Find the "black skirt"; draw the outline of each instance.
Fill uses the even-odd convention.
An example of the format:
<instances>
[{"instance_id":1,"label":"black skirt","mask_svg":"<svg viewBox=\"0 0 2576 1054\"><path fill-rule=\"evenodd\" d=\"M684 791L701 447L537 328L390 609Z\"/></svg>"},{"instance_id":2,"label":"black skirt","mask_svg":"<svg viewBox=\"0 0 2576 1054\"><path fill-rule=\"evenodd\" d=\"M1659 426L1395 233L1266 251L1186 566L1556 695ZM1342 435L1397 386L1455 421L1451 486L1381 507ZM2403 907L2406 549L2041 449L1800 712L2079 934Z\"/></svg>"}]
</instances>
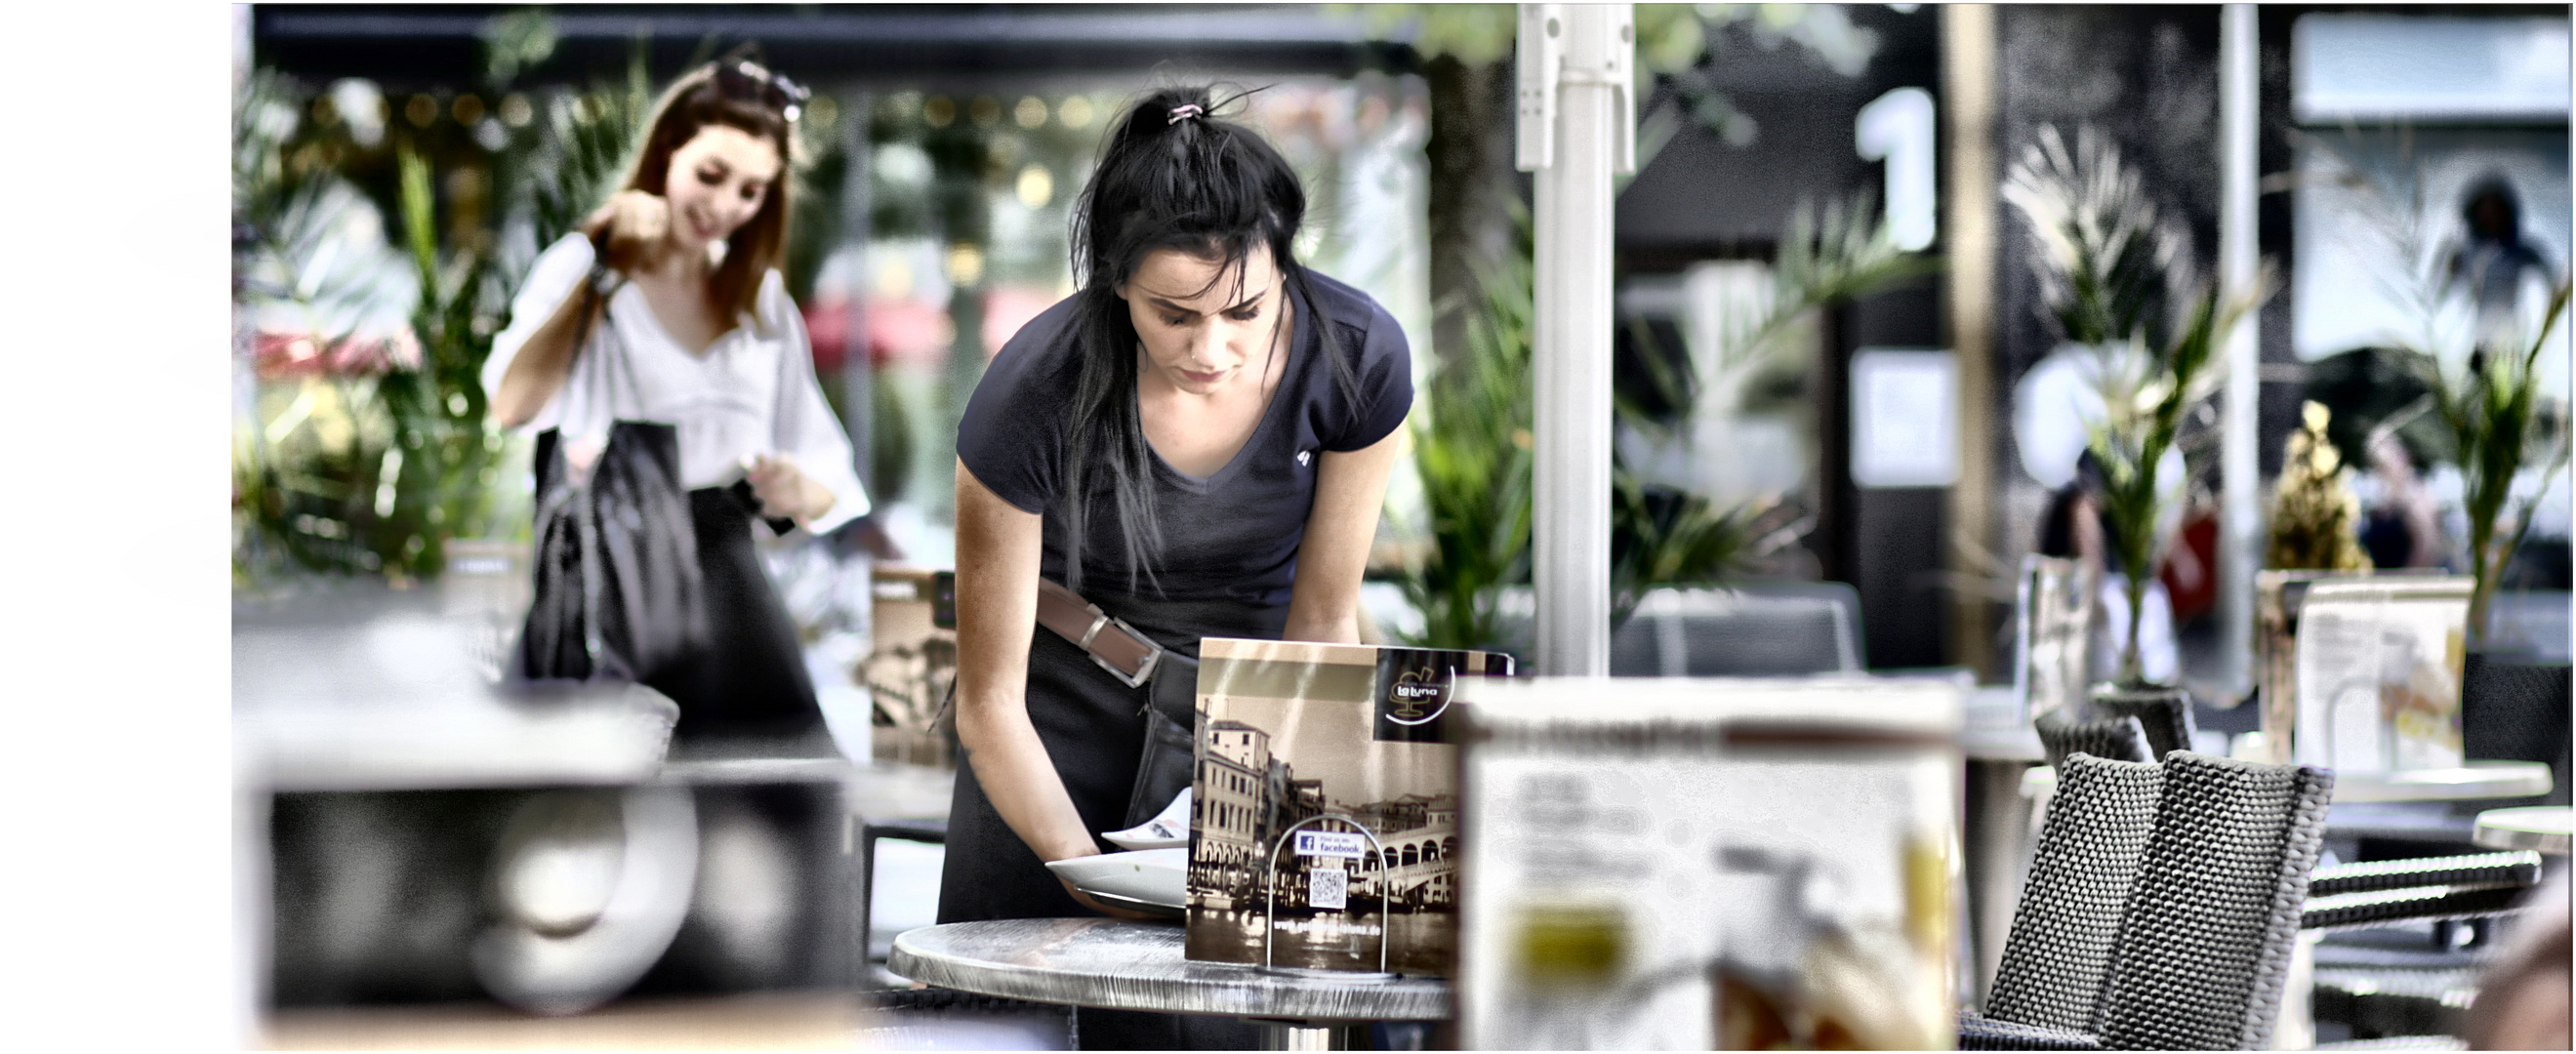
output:
<instances>
[{"instance_id":1,"label":"black skirt","mask_svg":"<svg viewBox=\"0 0 2576 1054\"><path fill-rule=\"evenodd\" d=\"M793 623L763 571L754 542L754 516L741 499L722 487L689 491L707 613L708 635L701 648L643 681L672 699L681 711L673 737L683 742L741 738L801 738L822 735L823 719Z\"/></svg>"},{"instance_id":2,"label":"black skirt","mask_svg":"<svg viewBox=\"0 0 2576 1054\"><path fill-rule=\"evenodd\" d=\"M1041 627L1032 634L1025 699L1030 719L1086 828L1095 834L1121 829L1141 750L1146 692L1117 681L1070 642ZM1081 906L997 813L962 758L951 807L938 914L940 924L995 919L1081 917L1096 914ZM1285 609L1264 610L1223 603L1180 603L1091 594L1087 598L1171 650L1196 658L1202 636L1278 639L1285 619ZM1083 1008L1076 1021L1084 1049L1248 1049L1258 1038L1256 1026L1234 1018L1200 1018ZM1118 851L1114 845L1098 843L1102 852Z\"/></svg>"}]
</instances>

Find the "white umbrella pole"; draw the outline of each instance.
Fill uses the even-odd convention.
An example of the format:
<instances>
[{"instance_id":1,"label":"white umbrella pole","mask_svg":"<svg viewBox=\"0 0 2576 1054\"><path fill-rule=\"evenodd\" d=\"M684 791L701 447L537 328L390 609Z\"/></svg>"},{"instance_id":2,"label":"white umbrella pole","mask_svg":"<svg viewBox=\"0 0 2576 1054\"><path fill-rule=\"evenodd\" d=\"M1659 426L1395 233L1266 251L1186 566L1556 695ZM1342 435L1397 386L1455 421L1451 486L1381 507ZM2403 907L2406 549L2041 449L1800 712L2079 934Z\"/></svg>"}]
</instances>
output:
<instances>
[{"instance_id":1,"label":"white umbrella pole","mask_svg":"<svg viewBox=\"0 0 2576 1054\"><path fill-rule=\"evenodd\" d=\"M2219 604L2223 685L2238 694L2250 685L2255 587L2263 536L2263 515L2259 500L2259 349L2257 316L2248 313L2223 346L2226 375L2222 407ZM2253 287L2258 270L2257 209L2259 102L2257 11L2254 4L2238 3L2223 6L2220 49L2221 163L2220 278L2227 295L2239 295Z\"/></svg>"},{"instance_id":2,"label":"white umbrella pole","mask_svg":"<svg viewBox=\"0 0 2576 1054\"><path fill-rule=\"evenodd\" d=\"M1605 675L1608 671L1610 598L1611 396L1613 174L1634 171L1632 90L1633 12L1630 4L1522 4L1519 25L1518 167L1535 173L1535 280L1533 545L1535 605L1534 670L1543 675Z\"/></svg>"}]
</instances>

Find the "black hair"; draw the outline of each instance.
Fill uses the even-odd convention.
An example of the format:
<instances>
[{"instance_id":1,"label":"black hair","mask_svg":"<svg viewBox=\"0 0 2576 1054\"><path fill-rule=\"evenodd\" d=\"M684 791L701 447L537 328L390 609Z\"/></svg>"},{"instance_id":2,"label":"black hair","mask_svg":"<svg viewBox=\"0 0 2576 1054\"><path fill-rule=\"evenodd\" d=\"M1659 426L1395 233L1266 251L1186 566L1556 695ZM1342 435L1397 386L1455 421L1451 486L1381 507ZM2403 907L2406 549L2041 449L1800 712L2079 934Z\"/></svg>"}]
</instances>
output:
<instances>
[{"instance_id":1,"label":"black hair","mask_svg":"<svg viewBox=\"0 0 2576 1054\"><path fill-rule=\"evenodd\" d=\"M1257 132L1215 114L1247 93L1216 101L1209 86L1162 88L1146 94L1109 127L1096 170L1074 204L1071 257L1078 288L1070 332L1079 360L1058 503L1068 529L1063 584L1079 592L1095 491L1104 490L1114 506L1132 594L1141 575L1150 583L1162 540L1154 505L1153 453L1144 434L1137 403L1139 336L1119 290L1149 253L1173 248L1221 264L1211 282L1242 281L1249 253L1266 247L1301 313L1294 324L1317 333L1337 388L1348 404L1356 402L1357 376L1293 249L1305 212L1305 192L1293 167Z\"/></svg>"},{"instance_id":2,"label":"black hair","mask_svg":"<svg viewBox=\"0 0 2576 1054\"><path fill-rule=\"evenodd\" d=\"M2500 174L2489 174L2476 181L2462 198L2461 216L2469 236L2473 238L2485 237L2479 229L2478 207L2487 200L2494 200L2503 212L2502 229L2495 239L2506 245L2519 244L2521 233L2520 206L2510 181Z\"/></svg>"}]
</instances>

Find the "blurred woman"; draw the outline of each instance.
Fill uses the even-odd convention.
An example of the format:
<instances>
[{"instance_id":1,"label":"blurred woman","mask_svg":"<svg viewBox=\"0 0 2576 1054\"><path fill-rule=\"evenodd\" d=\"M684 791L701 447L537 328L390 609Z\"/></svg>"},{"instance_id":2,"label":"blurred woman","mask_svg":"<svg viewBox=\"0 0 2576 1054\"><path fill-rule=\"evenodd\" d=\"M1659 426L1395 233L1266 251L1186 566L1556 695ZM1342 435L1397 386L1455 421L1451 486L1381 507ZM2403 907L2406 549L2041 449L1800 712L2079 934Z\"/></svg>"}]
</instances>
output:
<instances>
[{"instance_id":1,"label":"blurred woman","mask_svg":"<svg viewBox=\"0 0 2576 1054\"><path fill-rule=\"evenodd\" d=\"M792 134L806 91L753 62L729 58L683 75L658 100L634 166L613 198L536 260L482 372L493 418L506 427L533 431L563 425L567 403L604 409L613 419L673 423L697 538L711 633L697 652L644 679L681 706L678 735L803 736L820 732L822 720L791 622L762 572L752 543L754 514L822 534L866 512L869 503L854 472L849 444L817 385L807 335L778 269L785 255ZM599 452L567 446L567 460L583 467ZM600 368L573 368L594 355Z\"/></svg>"},{"instance_id":2,"label":"blurred woman","mask_svg":"<svg viewBox=\"0 0 2576 1054\"><path fill-rule=\"evenodd\" d=\"M1035 620L1040 577L1065 585L1170 649L1195 658L1202 636L1358 643L1358 589L1412 394L1406 337L1368 294L1302 267L1293 248L1306 208L1297 172L1255 131L1222 119L1207 88L1153 91L1113 124L1097 168L1076 206L1073 264L1082 288L1029 323L996 355L959 424L957 481L959 663L956 725L971 767L955 783L939 912L941 922L1115 913L1056 879L1042 862L1101 854L1097 833L1121 828L1141 755L1146 689L1127 686ZM1084 1046L1232 1046L1251 1039L1247 1030L1083 1013Z\"/></svg>"}]
</instances>

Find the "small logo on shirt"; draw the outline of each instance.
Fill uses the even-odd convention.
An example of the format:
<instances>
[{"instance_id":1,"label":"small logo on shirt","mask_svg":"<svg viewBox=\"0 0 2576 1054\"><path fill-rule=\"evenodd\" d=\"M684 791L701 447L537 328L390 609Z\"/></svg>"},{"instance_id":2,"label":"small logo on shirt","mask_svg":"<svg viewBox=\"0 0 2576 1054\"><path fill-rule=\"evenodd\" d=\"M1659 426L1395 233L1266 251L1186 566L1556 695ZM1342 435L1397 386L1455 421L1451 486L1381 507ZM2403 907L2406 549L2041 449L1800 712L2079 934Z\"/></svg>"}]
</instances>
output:
<instances>
[{"instance_id":1,"label":"small logo on shirt","mask_svg":"<svg viewBox=\"0 0 2576 1054\"><path fill-rule=\"evenodd\" d=\"M1312 451L1300 451L1297 455L1296 459L1301 468L1309 465L1312 459Z\"/></svg>"}]
</instances>

